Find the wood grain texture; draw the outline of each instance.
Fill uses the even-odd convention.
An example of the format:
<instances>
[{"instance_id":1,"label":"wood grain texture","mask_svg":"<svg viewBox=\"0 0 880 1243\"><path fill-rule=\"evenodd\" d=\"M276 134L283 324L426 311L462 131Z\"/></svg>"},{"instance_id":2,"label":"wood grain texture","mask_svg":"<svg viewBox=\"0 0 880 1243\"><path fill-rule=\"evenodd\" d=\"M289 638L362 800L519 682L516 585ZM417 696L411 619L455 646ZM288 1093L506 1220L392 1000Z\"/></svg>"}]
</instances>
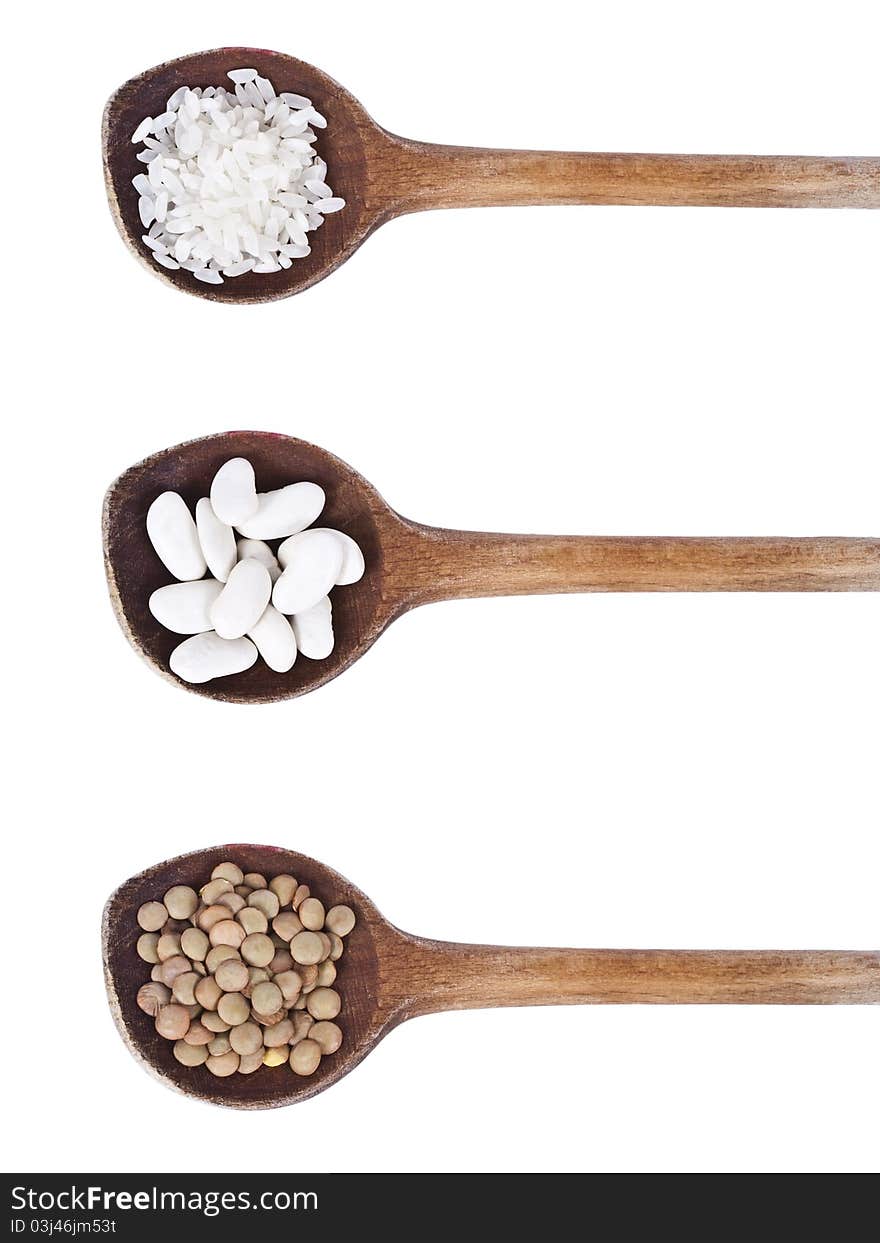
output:
<instances>
[{"instance_id":1,"label":"wood grain texture","mask_svg":"<svg viewBox=\"0 0 880 1243\"><path fill-rule=\"evenodd\" d=\"M698 155L495 150L425 144L397 138L385 156L389 183L406 188L395 204L395 212L443 208L494 206L568 205L863 208L880 208L880 157L840 158L790 156Z\"/></svg>"},{"instance_id":2,"label":"wood grain texture","mask_svg":"<svg viewBox=\"0 0 880 1243\"><path fill-rule=\"evenodd\" d=\"M228 844L170 859L129 879L110 897L104 911L102 937L105 979L110 1007L121 1036L136 1059L159 1080L185 1094L217 1104L253 1109L288 1105L324 1090L354 1068L389 1031L406 1019L445 1010L536 1005L589 1004L723 1004L774 1005L880 1004L880 951L585 950L479 946L436 941L405 933L386 920L364 894L333 870L305 856L271 846ZM150 971L137 955L137 909L144 901L161 897L172 884L202 885L215 865L226 858L271 877L285 871L306 883L328 905L344 901L356 912L357 922L339 964L338 988L344 1005L339 1021L345 1036L341 1050L322 1061L315 1076L299 1079L285 1066L219 1080L203 1067L185 1068L173 1059L172 1044L157 1035L152 1021L136 1005L136 993Z\"/></svg>"},{"instance_id":3,"label":"wood grain texture","mask_svg":"<svg viewBox=\"0 0 880 1243\"><path fill-rule=\"evenodd\" d=\"M105 498L103 518L104 557L110 595L120 625L139 654L167 680L203 696L230 702L264 702L295 697L329 682L366 652L392 621L414 607L441 600L507 595L586 592L768 592L880 591L880 539L837 537L775 538L661 538L511 535L454 531L425 526L399 516L360 474L325 450L288 436L252 431L221 433L167 449L126 470L111 486ZM148 541L145 516L152 501L165 489L179 492L192 510L225 460L241 455L253 463L260 490L271 490L292 481L309 480L322 485L328 501L319 522L350 534L365 552L366 572L360 583L334 589L331 595L336 646L328 660L312 662L300 656L289 674L275 674L261 660L244 673L194 687L177 679L168 668L169 655L182 638L164 629L148 610L151 591L172 581Z\"/></svg>"},{"instance_id":4,"label":"wood grain texture","mask_svg":"<svg viewBox=\"0 0 880 1243\"><path fill-rule=\"evenodd\" d=\"M423 942L409 946L403 958L407 969L418 977L410 1003L410 1013L497 1006L584 1004L880 1004L880 954L869 952L804 951L646 950L508 948ZM492 982L487 1001L486 981Z\"/></svg>"},{"instance_id":5,"label":"wood grain texture","mask_svg":"<svg viewBox=\"0 0 880 1243\"><path fill-rule=\"evenodd\" d=\"M419 603L467 597L555 593L610 592L807 592L880 590L880 539L834 537L790 538L710 537L641 537L539 536L462 532L420 528L422 543L408 577Z\"/></svg>"},{"instance_id":6,"label":"wood grain texture","mask_svg":"<svg viewBox=\"0 0 880 1243\"><path fill-rule=\"evenodd\" d=\"M250 303L284 298L309 287L336 269L381 224L405 213L440 208L518 205L592 205L865 208L880 208L880 157L830 157L542 152L495 150L428 144L400 137L379 126L351 94L321 71L293 57L266 50L237 47L200 52L161 64L124 83L106 103L101 142L107 189L112 215L127 245L152 274L169 285L212 301ZM280 90L308 95L329 121L317 140L317 151L327 161L329 183L348 205L309 237L312 253L286 271L270 274L249 273L219 285L205 285L184 271L168 271L149 259L131 180L143 167L129 138L143 117L163 112L166 98L179 86L224 85L229 68L253 66Z\"/></svg>"}]
</instances>

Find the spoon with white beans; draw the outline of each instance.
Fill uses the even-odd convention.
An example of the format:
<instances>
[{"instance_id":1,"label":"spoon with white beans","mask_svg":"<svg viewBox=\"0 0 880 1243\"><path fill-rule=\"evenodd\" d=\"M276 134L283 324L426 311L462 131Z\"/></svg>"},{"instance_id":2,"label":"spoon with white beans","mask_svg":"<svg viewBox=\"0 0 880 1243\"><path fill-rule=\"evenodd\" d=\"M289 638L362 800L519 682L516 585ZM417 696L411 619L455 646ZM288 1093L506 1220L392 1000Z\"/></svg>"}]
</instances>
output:
<instances>
[{"instance_id":1,"label":"spoon with white beans","mask_svg":"<svg viewBox=\"0 0 880 1243\"><path fill-rule=\"evenodd\" d=\"M613 592L799 592L880 591L880 539L851 537L649 537L509 535L427 527L397 514L365 479L329 452L291 437L256 431L235 431L195 440L165 450L126 470L107 490L103 516L104 555L111 600L121 626L134 647L161 676L197 693L228 702L264 702L296 697L331 680L366 652L392 621L416 606L450 599L527 594ZM251 518L241 518L239 489L258 504ZM217 516L215 506L242 525L232 529Z\"/></svg>"},{"instance_id":2,"label":"spoon with white beans","mask_svg":"<svg viewBox=\"0 0 880 1243\"><path fill-rule=\"evenodd\" d=\"M110 207L126 245L154 275L175 287L216 301L250 303L284 298L305 289L334 271L382 224L407 213L439 208L521 205L626 205L880 208L880 160L875 156L708 155L498 150L438 145L399 137L373 121L359 101L321 70L280 52L233 47L191 54L155 67L124 83L107 102L103 127L103 156ZM522 83L517 83L516 105L522 104Z\"/></svg>"},{"instance_id":3,"label":"spoon with white beans","mask_svg":"<svg viewBox=\"0 0 880 1243\"><path fill-rule=\"evenodd\" d=\"M331 868L297 853L269 846L233 844L194 852L151 867L126 881L109 899L103 915L103 959L108 998L117 1026L131 1053L159 1080L185 1094L221 1105L254 1109L292 1104L326 1089L358 1065L388 1032L405 1020L434 1012L475 1008L591 1004L880 1005L880 951L556 949L473 945L437 941L405 933L386 920L365 895ZM326 948L304 953L296 944L325 934L294 931L313 914L297 896L307 890L330 940L330 986L320 984L318 960ZM279 931L243 933L271 918ZM455 1056L455 1040L450 1027L449 1056ZM256 959L273 978L262 980ZM468 1057L467 1040L461 1040L460 1056Z\"/></svg>"}]
</instances>

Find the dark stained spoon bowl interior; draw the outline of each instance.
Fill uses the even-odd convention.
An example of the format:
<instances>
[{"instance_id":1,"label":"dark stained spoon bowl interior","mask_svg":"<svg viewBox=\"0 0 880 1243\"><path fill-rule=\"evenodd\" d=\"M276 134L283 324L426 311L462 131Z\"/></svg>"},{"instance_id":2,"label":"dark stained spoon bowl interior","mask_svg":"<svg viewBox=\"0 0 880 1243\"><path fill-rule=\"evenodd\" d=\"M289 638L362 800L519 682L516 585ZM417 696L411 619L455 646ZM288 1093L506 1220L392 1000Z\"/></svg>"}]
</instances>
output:
<instances>
[{"instance_id":1,"label":"dark stained spoon bowl interior","mask_svg":"<svg viewBox=\"0 0 880 1243\"><path fill-rule=\"evenodd\" d=\"M376 937L386 923L369 900L338 873L308 857L275 847L237 844L198 851L163 862L127 880L108 900L103 915L102 936L105 981L113 1017L126 1045L144 1067L169 1086L189 1096L222 1105L254 1109L287 1105L307 1098L331 1085L358 1064L393 1022L388 1014L380 1014ZM314 1076L296 1076L286 1063L276 1068L263 1067L253 1074L216 1078L204 1066L188 1069L174 1059L173 1044L156 1033L153 1020L137 1007L136 992L149 978L150 967L137 955L137 909L146 901L160 898L172 885L185 884L199 889L219 862L232 859L246 871L260 872L269 879L284 872L292 875L328 906L344 903L354 910L358 923L345 940L345 950L338 964L338 987L344 1002L340 1019L345 1041L336 1053L323 1058Z\"/></svg>"}]
</instances>

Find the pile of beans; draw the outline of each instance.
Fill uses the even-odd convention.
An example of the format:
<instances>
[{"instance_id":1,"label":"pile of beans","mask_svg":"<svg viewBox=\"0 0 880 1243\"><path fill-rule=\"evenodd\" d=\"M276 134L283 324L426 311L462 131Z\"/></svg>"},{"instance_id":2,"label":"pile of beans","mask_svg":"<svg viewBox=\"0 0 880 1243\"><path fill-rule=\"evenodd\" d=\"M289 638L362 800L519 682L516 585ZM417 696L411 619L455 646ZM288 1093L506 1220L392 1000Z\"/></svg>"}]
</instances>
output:
<instances>
[{"instance_id":1,"label":"pile of beans","mask_svg":"<svg viewBox=\"0 0 880 1243\"><path fill-rule=\"evenodd\" d=\"M295 1074L305 1077L316 1072L322 1057L334 1054L342 1045L343 1033L337 1023L342 1001L333 986L345 938L355 925L355 915L348 906L338 905L327 910L305 885L285 873L268 881L259 873L246 873L233 862L219 863L199 892L187 885L175 885L161 899L144 903L137 912L139 958L152 965L151 978L137 992L137 1005L153 1019L159 1036L174 1042L174 1057L186 1067L204 1066L218 1078L288 1063Z\"/></svg>"},{"instance_id":2,"label":"pile of beans","mask_svg":"<svg viewBox=\"0 0 880 1243\"><path fill-rule=\"evenodd\" d=\"M155 590L148 601L151 614L170 632L189 636L170 653L170 669L183 680L194 684L246 671L260 656L273 672L287 673L300 653L311 660L327 659L334 647L330 591L361 579L366 565L360 548L349 535L331 528L313 526L325 506L325 491L313 482L297 482L267 493L257 493L254 468L245 458L234 458L223 464L214 476L209 495L198 500L194 518L181 495L165 491L152 501L146 517L147 534L157 555L176 581Z\"/></svg>"}]
</instances>

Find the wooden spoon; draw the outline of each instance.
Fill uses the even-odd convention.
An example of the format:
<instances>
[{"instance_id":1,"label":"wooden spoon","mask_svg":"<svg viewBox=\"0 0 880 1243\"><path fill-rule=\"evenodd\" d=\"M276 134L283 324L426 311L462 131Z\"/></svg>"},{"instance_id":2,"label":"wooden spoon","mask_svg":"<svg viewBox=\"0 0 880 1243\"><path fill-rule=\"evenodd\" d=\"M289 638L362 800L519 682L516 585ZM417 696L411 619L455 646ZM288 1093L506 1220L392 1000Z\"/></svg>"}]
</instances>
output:
<instances>
[{"instance_id":1,"label":"wooden spoon","mask_svg":"<svg viewBox=\"0 0 880 1243\"><path fill-rule=\"evenodd\" d=\"M401 138L378 126L354 97L320 70L282 53L238 47L194 53L153 68L123 84L109 99L103 120L103 156L110 207L125 242L157 278L190 293L221 302L261 302L287 297L314 284L337 268L378 226L402 214L426 209L483 206L585 204L780 207L843 207L880 208L880 158L578 153L491 150L429 144ZM232 68L251 66L270 79L278 92L290 91L308 96L329 121L316 146L328 165L330 186L348 205L310 236L312 253L287 270L270 274L249 273L217 285L204 285L185 271L168 271L152 261L145 245L132 178L144 169L130 140L141 119L163 113L166 99L180 86L231 85L225 75Z\"/></svg>"},{"instance_id":2,"label":"wooden spoon","mask_svg":"<svg viewBox=\"0 0 880 1243\"><path fill-rule=\"evenodd\" d=\"M231 702L264 702L295 697L326 683L362 656L392 621L417 605L456 598L575 592L782 591L880 591L880 539L823 537L789 538L592 537L491 534L430 528L397 515L363 477L325 450L285 435L239 430L192 441L165 450L126 470L111 486L104 501L103 529L105 564L112 602L119 622L134 647L165 678L199 694ZM147 608L151 592L172 580L148 541L145 522L150 503L165 490L179 491L193 512L198 499L208 495L213 475L226 460L237 455L251 460L261 492L305 479L322 485L328 501L317 523L340 530L355 538L365 555L366 573L357 584L336 588L331 595L336 646L328 660L312 661L300 656L289 674L275 674L260 660L247 672L196 686L179 681L168 668L171 652L182 639L162 627Z\"/></svg>"},{"instance_id":3,"label":"wooden spoon","mask_svg":"<svg viewBox=\"0 0 880 1243\"><path fill-rule=\"evenodd\" d=\"M194 852L163 862L129 879L110 897L104 911L102 936L105 979L111 1009L122 1038L135 1057L156 1077L185 1094L239 1108L275 1107L303 1100L327 1088L354 1068L390 1030L406 1019L438 1011L503 1006L582 1004L880 1004L880 951L738 951L588 950L480 946L433 941L403 932L387 921L368 898L335 871L305 856L275 847L234 844ZM153 1022L136 1004L137 991L149 978L149 967L137 956L137 908L147 900L158 899L174 884L202 886L218 862L228 859L268 877L287 872L306 884L327 906L345 902L358 918L338 965L338 988L344 1005L339 1020L345 1040L338 1053L323 1058L314 1076L299 1078L286 1066L218 1079L203 1067L186 1069L174 1059L171 1043L156 1034Z\"/></svg>"}]
</instances>

